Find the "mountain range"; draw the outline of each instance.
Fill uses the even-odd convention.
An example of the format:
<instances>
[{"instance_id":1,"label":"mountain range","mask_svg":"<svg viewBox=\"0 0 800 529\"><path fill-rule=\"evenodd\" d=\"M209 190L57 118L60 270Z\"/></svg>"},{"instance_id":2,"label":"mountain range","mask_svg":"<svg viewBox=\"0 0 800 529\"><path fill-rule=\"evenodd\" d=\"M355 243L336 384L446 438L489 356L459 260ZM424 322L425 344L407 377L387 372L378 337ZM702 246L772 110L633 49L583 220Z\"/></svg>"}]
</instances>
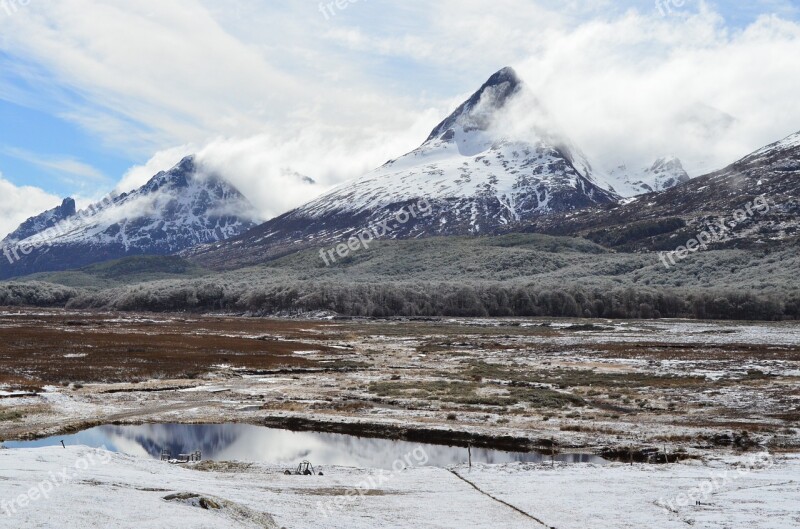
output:
<instances>
[{"instance_id":1,"label":"mountain range","mask_svg":"<svg viewBox=\"0 0 800 529\"><path fill-rule=\"evenodd\" d=\"M436 127L418 148L360 177L344 183L304 205L259 225L248 199L220 176L207 174L194 157L188 157L172 169L154 176L146 185L130 193L111 197L80 212L70 198L60 206L28 220L2 241L5 257L0 265L0 279L46 271L65 270L127 256L179 254L209 269L233 269L255 265L308 248L335 246L372 227L383 226L382 238L407 239L441 236L489 236L512 232L531 232L584 237L606 247L637 251L670 249L706 225L762 195L774 203L768 214L738 224L724 244L782 242L795 236L798 222L797 184L800 173L800 133L762 149L715 173L691 179L679 159L667 156L640 170L629 170L625 164L609 172L594 169L577 147L554 131L534 129L521 132L508 124L514 114L526 109L518 101L532 95L513 69L505 68L492 75L485 84ZM398 222L399 216L423 202L429 207L429 213Z\"/></svg>"},{"instance_id":2,"label":"mountain range","mask_svg":"<svg viewBox=\"0 0 800 529\"><path fill-rule=\"evenodd\" d=\"M724 232L725 236L717 238L711 246L722 248L767 248L771 246L796 243L800 228L800 132L762 148L719 171L698 177L664 191L640 196L626 203L602 208L588 208L570 215L555 215L513 227L517 231L584 237L606 246L626 251L671 251L704 231ZM769 205L768 211L749 211L756 200L765 200Z\"/></svg>"},{"instance_id":3,"label":"mountain range","mask_svg":"<svg viewBox=\"0 0 800 529\"><path fill-rule=\"evenodd\" d=\"M631 196L630 183L618 194L614 185L595 172L583 154L566 139L548 131L509 132L507 120L520 109L512 106L528 89L512 68L504 68L493 75L466 101L434 128L424 143L416 149L359 178L345 183L302 206L267 222L234 240L190 250L184 253L201 264L214 268L231 268L252 265L311 246L334 245L374 226L389 226L383 237L395 239L440 236L497 234L514 225L551 214L573 212L589 207L616 204L623 196ZM638 178L637 185L644 191L666 188L688 178L679 160L663 160ZM393 220L421 201L431 206L432 214L415 218L412 222L398 223Z\"/></svg>"},{"instance_id":4,"label":"mountain range","mask_svg":"<svg viewBox=\"0 0 800 529\"><path fill-rule=\"evenodd\" d=\"M222 240L242 234L257 225L257 215L251 204L239 191L220 177L203 173L193 157L187 157L169 171L159 173L143 186L132 192L109 197L80 211L76 211L75 201L67 198L60 206L30 219L2 240L4 258L0 260L0 279L47 271L71 269L94 263L135 255L170 255L190 247Z\"/></svg>"}]
</instances>

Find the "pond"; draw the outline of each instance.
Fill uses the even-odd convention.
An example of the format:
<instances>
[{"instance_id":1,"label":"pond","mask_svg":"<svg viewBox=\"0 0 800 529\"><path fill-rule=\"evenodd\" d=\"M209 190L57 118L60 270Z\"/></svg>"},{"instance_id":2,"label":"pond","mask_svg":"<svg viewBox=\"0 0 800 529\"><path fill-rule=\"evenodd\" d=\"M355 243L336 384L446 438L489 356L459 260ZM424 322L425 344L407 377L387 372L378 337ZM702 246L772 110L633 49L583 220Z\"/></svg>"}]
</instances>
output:
<instances>
[{"instance_id":1,"label":"pond","mask_svg":"<svg viewBox=\"0 0 800 529\"><path fill-rule=\"evenodd\" d=\"M409 454L424 454L425 465L443 467L468 462L468 453L466 448L359 437L342 434L292 431L240 424L202 425L152 424L131 426L100 426L71 435L51 437L34 441L4 443L7 448L27 448L64 445L82 445L142 457L159 458L163 448L174 457L200 450L204 460L259 462L293 467L305 459L317 466L332 465L365 468L392 469L396 462L408 458ZM477 463L541 462L550 460L550 456L537 453L510 452L472 447L472 462ZM557 461L603 463L603 458L590 454L562 454L555 457ZM415 457L418 463L423 457Z\"/></svg>"}]
</instances>

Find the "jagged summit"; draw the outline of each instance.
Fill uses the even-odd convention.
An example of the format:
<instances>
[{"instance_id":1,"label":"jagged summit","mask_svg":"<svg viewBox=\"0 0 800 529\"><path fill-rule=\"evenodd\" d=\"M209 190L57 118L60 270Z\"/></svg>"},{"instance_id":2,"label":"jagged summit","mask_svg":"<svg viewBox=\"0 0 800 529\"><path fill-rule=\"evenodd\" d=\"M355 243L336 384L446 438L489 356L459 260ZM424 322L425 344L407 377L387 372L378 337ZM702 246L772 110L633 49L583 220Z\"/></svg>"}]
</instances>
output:
<instances>
[{"instance_id":1,"label":"jagged summit","mask_svg":"<svg viewBox=\"0 0 800 529\"><path fill-rule=\"evenodd\" d=\"M433 206L434 214L399 226L384 236L394 238L497 233L516 223L555 212L573 211L591 206L616 203L618 196L613 192L602 188L594 179L590 165L567 139L552 131L528 130L511 121L519 117L517 112L507 112L510 103L528 90L512 68L504 68L493 75L467 100L435 128L429 137L420 147L358 178L342 184L316 199L260 226L232 243L223 243L213 248L199 249L198 258L207 265L225 267L262 262L269 256L310 244L338 241L368 225L389 221L403 208L425 201ZM526 98L519 100L523 109L528 102Z\"/></svg>"},{"instance_id":2,"label":"jagged summit","mask_svg":"<svg viewBox=\"0 0 800 529\"><path fill-rule=\"evenodd\" d=\"M19 226L16 230L5 237L6 242L23 240L45 230L52 227L65 219L75 215L76 211L76 204L74 198L65 198L60 206L44 212L28 219Z\"/></svg>"},{"instance_id":3,"label":"jagged summit","mask_svg":"<svg viewBox=\"0 0 800 529\"><path fill-rule=\"evenodd\" d=\"M66 216L70 216L76 213L76 203L74 199L69 197L63 199L62 204L55 210Z\"/></svg>"},{"instance_id":4,"label":"jagged summit","mask_svg":"<svg viewBox=\"0 0 800 529\"><path fill-rule=\"evenodd\" d=\"M196 178L200 172L197 165L195 157L191 155L184 158L173 167L167 171L161 171L151 178L139 191L147 193L155 192L162 187L166 185L172 186L180 188L189 186L191 181Z\"/></svg>"},{"instance_id":5,"label":"jagged summit","mask_svg":"<svg viewBox=\"0 0 800 529\"><path fill-rule=\"evenodd\" d=\"M507 66L491 76L486 83L448 117L433 129L426 143L436 140L453 141L456 135L456 127L460 126L465 133L474 130L485 130L494 112L504 107L509 100L521 90L523 83L513 68Z\"/></svg>"},{"instance_id":6,"label":"jagged summit","mask_svg":"<svg viewBox=\"0 0 800 529\"><path fill-rule=\"evenodd\" d=\"M139 189L107 198L80 211L76 211L74 200L68 199L59 207L31 219L3 240L5 259L0 260L0 279L38 272L64 270L133 255L169 255L196 245L221 241L241 234L255 226L253 207L237 189L223 179L205 172L197 163L194 157L187 157L170 170L158 173Z\"/></svg>"}]
</instances>

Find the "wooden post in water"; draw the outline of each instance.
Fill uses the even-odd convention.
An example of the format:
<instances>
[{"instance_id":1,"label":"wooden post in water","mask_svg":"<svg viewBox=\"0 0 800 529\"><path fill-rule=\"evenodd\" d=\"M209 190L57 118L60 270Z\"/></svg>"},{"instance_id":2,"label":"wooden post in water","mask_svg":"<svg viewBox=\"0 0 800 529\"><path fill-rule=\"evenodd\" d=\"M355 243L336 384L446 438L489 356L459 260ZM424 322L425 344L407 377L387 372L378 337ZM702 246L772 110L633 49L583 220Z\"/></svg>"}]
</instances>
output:
<instances>
[{"instance_id":1,"label":"wooden post in water","mask_svg":"<svg viewBox=\"0 0 800 529\"><path fill-rule=\"evenodd\" d=\"M469 464L469 468L472 468L471 448L471 445L468 445L468 450Z\"/></svg>"}]
</instances>

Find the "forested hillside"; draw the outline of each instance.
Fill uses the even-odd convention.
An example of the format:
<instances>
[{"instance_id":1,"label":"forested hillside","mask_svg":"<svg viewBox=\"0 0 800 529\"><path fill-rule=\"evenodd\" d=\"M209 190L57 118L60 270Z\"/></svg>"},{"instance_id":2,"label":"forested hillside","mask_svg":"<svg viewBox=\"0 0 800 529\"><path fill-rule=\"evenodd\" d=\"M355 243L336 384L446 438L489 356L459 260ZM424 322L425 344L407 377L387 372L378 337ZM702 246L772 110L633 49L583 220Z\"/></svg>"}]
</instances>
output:
<instances>
[{"instance_id":1,"label":"forested hillside","mask_svg":"<svg viewBox=\"0 0 800 529\"><path fill-rule=\"evenodd\" d=\"M800 287L795 277L800 265L800 256L793 246L772 249L703 251L667 269L654 253L628 254L612 252L584 239L517 234L500 237L468 238L436 238L414 241L382 241L327 267L316 251L301 252L260 266L226 273L208 274L173 259L160 268L151 262L134 266L124 261L80 271L80 287L75 287L75 275L38 275L35 282L0 283L0 304L127 310L178 311L219 311L267 315L299 315L316 311L328 311L342 315L376 317L403 316L552 316L623 318L691 317L696 318L770 320L800 317ZM136 280L132 281L124 270L131 269ZM163 279L165 270L172 274L171 279ZM146 270L154 271L148 281Z\"/></svg>"}]
</instances>

